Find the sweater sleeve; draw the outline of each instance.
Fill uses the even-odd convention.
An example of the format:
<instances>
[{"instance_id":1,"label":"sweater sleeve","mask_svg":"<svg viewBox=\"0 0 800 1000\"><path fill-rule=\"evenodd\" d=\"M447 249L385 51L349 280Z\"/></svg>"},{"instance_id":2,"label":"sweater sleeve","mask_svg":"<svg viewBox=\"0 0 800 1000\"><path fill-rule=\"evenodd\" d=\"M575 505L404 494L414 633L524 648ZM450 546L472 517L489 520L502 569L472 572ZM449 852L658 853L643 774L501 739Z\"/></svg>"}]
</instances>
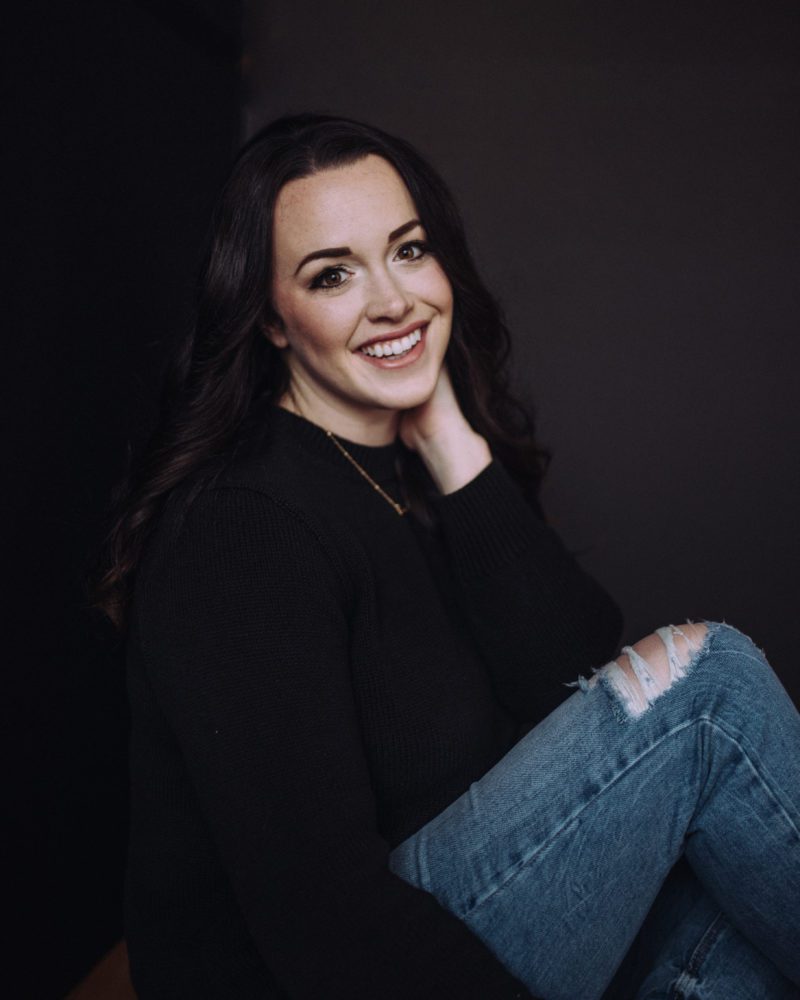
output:
<instances>
[{"instance_id":1,"label":"sweater sleeve","mask_svg":"<svg viewBox=\"0 0 800 1000\"><path fill-rule=\"evenodd\" d=\"M623 622L619 608L602 588L578 563L530 504L502 464L495 457L476 477L455 492L434 497L459 601L490 672L498 699L512 716L525 721L540 721L573 691L564 685L590 666L603 664L615 655Z\"/></svg>"},{"instance_id":2,"label":"sweater sleeve","mask_svg":"<svg viewBox=\"0 0 800 1000\"><path fill-rule=\"evenodd\" d=\"M412 886L388 870L389 847L376 830L376 806L361 741L349 670L348 588L330 553L309 523L268 496L244 488L222 487L202 495L193 505L178 540L149 579L141 622L147 667L156 696L179 745L203 813L254 942L268 969L290 997L404 1000L411 998L519 998L531 996L477 937L431 895Z\"/></svg>"}]
</instances>

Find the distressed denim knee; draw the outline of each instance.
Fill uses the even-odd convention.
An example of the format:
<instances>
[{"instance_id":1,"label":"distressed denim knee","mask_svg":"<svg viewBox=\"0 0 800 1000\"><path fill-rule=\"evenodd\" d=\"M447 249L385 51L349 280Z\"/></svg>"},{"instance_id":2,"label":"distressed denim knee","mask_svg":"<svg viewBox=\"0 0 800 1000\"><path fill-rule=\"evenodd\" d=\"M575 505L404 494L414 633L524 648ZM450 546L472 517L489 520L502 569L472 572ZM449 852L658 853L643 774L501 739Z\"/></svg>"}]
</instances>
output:
<instances>
[{"instance_id":1,"label":"distressed denim knee","mask_svg":"<svg viewBox=\"0 0 800 1000\"><path fill-rule=\"evenodd\" d=\"M683 853L712 903L754 948L740 956L760 986L748 995L771 995L759 983L772 981L757 955L790 981L800 984L797 947L800 843L800 717L764 655L747 636L726 623L704 622L706 633L669 625L637 644L622 657L567 686L581 688L525 734L500 761L445 810L391 852L391 870L433 895L482 939L535 996L601 998L643 921L666 876ZM703 984L715 983L731 964L726 949L714 948L703 958Z\"/></svg>"},{"instance_id":2,"label":"distressed denim knee","mask_svg":"<svg viewBox=\"0 0 800 1000\"><path fill-rule=\"evenodd\" d=\"M611 693L615 704L619 704L628 718L637 718L647 711L651 704L677 681L688 674L704 650L710 635L709 627L688 622L683 628L671 624L657 629L652 635L632 646L628 644L622 648L620 656L599 668L592 668L593 676L588 679L582 676L564 686L579 687L585 692L600 682ZM683 649L678 649L675 637L683 638ZM652 640L656 638L661 642L654 647ZM621 663L626 658L628 663Z\"/></svg>"}]
</instances>

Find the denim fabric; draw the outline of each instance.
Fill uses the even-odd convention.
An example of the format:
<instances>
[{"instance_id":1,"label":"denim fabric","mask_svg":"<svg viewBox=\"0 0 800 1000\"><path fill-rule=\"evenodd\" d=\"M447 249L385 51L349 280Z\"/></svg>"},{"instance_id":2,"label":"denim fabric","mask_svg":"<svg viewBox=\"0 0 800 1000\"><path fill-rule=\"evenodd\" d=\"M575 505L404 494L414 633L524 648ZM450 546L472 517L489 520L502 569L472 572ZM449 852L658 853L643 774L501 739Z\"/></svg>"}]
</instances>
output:
<instances>
[{"instance_id":1,"label":"denim fabric","mask_svg":"<svg viewBox=\"0 0 800 1000\"><path fill-rule=\"evenodd\" d=\"M705 622L708 632L667 687L634 711L615 681L616 664L607 665L526 735L499 762L456 801L392 852L389 866L405 880L429 892L468 925L533 993L548 1000L593 1000L597 998L702 998L706 1000L769 1000L800 995L800 715L762 653L748 637L726 623Z\"/></svg>"}]
</instances>

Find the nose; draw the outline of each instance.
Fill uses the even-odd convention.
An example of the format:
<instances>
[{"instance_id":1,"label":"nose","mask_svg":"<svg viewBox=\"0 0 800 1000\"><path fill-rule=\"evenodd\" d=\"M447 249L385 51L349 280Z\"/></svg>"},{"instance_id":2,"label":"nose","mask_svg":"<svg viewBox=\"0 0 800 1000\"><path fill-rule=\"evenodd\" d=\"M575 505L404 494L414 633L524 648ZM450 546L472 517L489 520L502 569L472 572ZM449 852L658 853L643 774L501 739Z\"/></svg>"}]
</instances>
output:
<instances>
[{"instance_id":1,"label":"nose","mask_svg":"<svg viewBox=\"0 0 800 1000\"><path fill-rule=\"evenodd\" d=\"M371 274L367 294L366 315L372 321L387 319L395 322L403 318L413 307L412 296L399 279L388 268L379 268Z\"/></svg>"}]
</instances>

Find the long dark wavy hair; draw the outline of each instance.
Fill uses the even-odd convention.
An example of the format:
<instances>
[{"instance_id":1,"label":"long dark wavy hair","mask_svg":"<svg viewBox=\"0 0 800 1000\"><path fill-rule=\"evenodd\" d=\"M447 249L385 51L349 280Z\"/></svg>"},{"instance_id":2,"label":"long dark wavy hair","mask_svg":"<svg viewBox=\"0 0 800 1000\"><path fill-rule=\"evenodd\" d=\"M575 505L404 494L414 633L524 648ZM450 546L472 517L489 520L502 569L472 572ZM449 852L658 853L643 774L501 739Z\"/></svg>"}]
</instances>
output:
<instances>
[{"instance_id":1,"label":"long dark wavy hair","mask_svg":"<svg viewBox=\"0 0 800 1000\"><path fill-rule=\"evenodd\" d=\"M364 123L343 117L309 113L279 118L258 132L240 151L216 206L198 285L195 323L171 360L163 386L159 419L149 441L116 491L109 518L110 527L89 580L90 602L124 632L136 570L168 494L191 477L186 506L218 468L257 396L268 393L278 400L288 388L288 371L279 352L266 337L264 326L282 322L269 297L272 272L272 227L276 199L285 183L377 154L393 165L405 182L431 247L453 287L453 327L445 359L464 415L534 504L549 455L536 442L533 418L510 394L506 369L511 340L500 306L482 283L468 249L460 213L444 181L408 142ZM412 511L424 520L431 519L420 459L403 448L401 473Z\"/></svg>"}]
</instances>

